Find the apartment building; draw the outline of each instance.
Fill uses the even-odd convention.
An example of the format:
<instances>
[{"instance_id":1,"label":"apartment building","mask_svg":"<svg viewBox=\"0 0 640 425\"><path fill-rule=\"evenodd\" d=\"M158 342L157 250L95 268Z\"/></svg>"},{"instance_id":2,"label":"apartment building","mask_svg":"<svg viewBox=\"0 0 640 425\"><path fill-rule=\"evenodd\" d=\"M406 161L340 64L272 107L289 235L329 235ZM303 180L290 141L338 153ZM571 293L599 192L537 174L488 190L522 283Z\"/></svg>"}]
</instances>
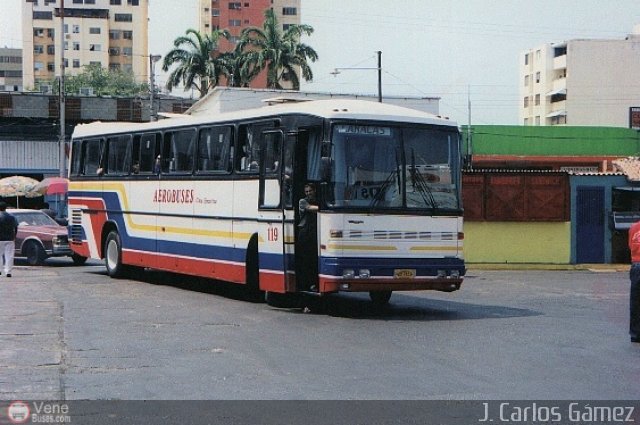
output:
<instances>
[{"instance_id":1,"label":"apartment building","mask_svg":"<svg viewBox=\"0 0 640 425\"><path fill-rule=\"evenodd\" d=\"M0 48L0 91L22 91L23 84L22 79L22 49L8 48L4 48Z\"/></svg>"},{"instance_id":2,"label":"apartment building","mask_svg":"<svg viewBox=\"0 0 640 425\"><path fill-rule=\"evenodd\" d=\"M520 53L520 98L519 117L521 125L554 125L630 127L631 111L640 106L640 84L638 80L640 73L640 25L636 25L632 33L623 39L577 39L558 43L548 44Z\"/></svg>"},{"instance_id":3,"label":"apartment building","mask_svg":"<svg viewBox=\"0 0 640 425\"><path fill-rule=\"evenodd\" d=\"M51 82L60 72L61 60L64 56L65 75L74 75L83 71L85 65L98 64L113 70L131 71L139 82L147 81L149 64L148 43L148 0L24 0L22 4L23 36L23 80L25 89L39 89L46 92ZM60 30L62 18L64 22L64 31ZM65 34L62 41L59 36L61 31ZM60 51L64 42L64 52Z\"/></svg>"},{"instance_id":4,"label":"apartment building","mask_svg":"<svg viewBox=\"0 0 640 425\"><path fill-rule=\"evenodd\" d=\"M300 24L300 6L301 0L246 0L242 1L224 0L200 0L199 15L199 31L205 33L218 29L227 29L231 36L229 41L222 40L220 44L220 51L233 51L243 29L247 27L262 27L264 20L264 11L272 7L276 14L277 19L283 30L292 24ZM251 88L266 88L266 74L264 73L251 83Z\"/></svg>"}]
</instances>

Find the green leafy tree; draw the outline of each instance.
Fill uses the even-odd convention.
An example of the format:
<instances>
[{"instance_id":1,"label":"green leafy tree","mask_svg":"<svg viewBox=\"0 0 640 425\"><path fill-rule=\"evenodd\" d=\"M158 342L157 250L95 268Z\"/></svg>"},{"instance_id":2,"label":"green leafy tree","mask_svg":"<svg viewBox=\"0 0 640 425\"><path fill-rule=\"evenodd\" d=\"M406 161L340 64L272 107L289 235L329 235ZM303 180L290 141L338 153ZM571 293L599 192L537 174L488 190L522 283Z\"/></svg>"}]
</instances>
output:
<instances>
[{"instance_id":1,"label":"green leafy tree","mask_svg":"<svg viewBox=\"0 0 640 425\"><path fill-rule=\"evenodd\" d=\"M242 32L240 40L236 47L236 54L242 57L242 67L239 74L244 78L253 78L263 69L267 68L267 84L268 88L283 89L281 82L290 82L293 89L299 90L300 83L296 68L300 69L303 78L307 81L312 80L313 74L308 62L314 62L318 59L318 55L314 49L299 41L303 35L311 35L314 31L312 27L308 25L292 24L283 32L272 9L266 9L265 14L265 21L262 28L254 27L245 28Z\"/></svg>"},{"instance_id":2,"label":"green leafy tree","mask_svg":"<svg viewBox=\"0 0 640 425\"><path fill-rule=\"evenodd\" d=\"M119 70L110 70L99 65L89 65L84 67L84 71L76 75L71 75L65 76L65 95L71 96L79 94L81 88L93 88L93 95L129 96L133 96L150 91L147 83L137 83L133 73ZM59 93L59 86L57 80L52 80L51 83L55 93Z\"/></svg>"},{"instance_id":3,"label":"green leafy tree","mask_svg":"<svg viewBox=\"0 0 640 425\"><path fill-rule=\"evenodd\" d=\"M176 66L170 73L165 87L169 90L182 85L185 91L194 88L199 92L202 99L212 88L219 84L220 78L228 75L228 62L225 55L217 52L220 38L229 38L228 30L217 30L204 35L193 29L188 29L185 36L180 36L174 40L174 48L165 55L163 62L162 71L167 71L174 65Z\"/></svg>"}]
</instances>

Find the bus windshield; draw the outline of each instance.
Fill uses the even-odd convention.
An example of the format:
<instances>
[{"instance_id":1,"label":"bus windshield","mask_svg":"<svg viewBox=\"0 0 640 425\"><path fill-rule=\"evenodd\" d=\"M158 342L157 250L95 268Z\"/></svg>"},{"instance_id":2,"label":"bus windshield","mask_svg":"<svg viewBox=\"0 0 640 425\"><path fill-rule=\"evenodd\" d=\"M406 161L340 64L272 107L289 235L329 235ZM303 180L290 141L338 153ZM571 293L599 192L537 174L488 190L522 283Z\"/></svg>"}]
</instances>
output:
<instances>
[{"instance_id":1,"label":"bus windshield","mask_svg":"<svg viewBox=\"0 0 640 425\"><path fill-rule=\"evenodd\" d=\"M439 127L417 126L375 125L339 123L333 126L331 142L332 167L326 200L329 207L367 209L428 209L433 212L447 210L460 210L459 192L459 140L457 130Z\"/></svg>"}]
</instances>

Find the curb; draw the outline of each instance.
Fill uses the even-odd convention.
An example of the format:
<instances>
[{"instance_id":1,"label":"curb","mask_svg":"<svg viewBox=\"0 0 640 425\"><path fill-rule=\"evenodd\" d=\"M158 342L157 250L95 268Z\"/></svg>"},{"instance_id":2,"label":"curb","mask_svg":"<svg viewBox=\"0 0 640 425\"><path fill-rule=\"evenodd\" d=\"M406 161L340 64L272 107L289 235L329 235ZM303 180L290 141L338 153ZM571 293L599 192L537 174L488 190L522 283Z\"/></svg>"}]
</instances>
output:
<instances>
[{"instance_id":1,"label":"curb","mask_svg":"<svg viewBox=\"0 0 640 425\"><path fill-rule=\"evenodd\" d=\"M498 271L503 270L544 270L551 271L555 270L566 271L578 270L596 272L629 272L630 264L558 264L536 263L466 263L467 270L494 270Z\"/></svg>"}]
</instances>

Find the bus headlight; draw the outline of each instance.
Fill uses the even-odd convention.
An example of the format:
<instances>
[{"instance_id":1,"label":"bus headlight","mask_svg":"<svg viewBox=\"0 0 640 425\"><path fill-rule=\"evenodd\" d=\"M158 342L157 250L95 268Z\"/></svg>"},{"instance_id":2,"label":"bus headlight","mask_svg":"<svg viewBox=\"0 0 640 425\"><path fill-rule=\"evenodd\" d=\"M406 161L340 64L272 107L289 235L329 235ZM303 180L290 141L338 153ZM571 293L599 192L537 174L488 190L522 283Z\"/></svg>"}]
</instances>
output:
<instances>
[{"instance_id":1,"label":"bus headlight","mask_svg":"<svg viewBox=\"0 0 640 425\"><path fill-rule=\"evenodd\" d=\"M460 278L460 271L458 270L451 270L450 273L450 277L456 279Z\"/></svg>"},{"instance_id":2,"label":"bus headlight","mask_svg":"<svg viewBox=\"0 0 640 425\"><path fill-rule=\"evenodd\" d=\"M364 279L366 279L370 278L370 270L368 269L360 269L358 274L359 278Z\"/></svg>"},{"instance_id":3,"label":"bus headlight","mask_svg":"<svg viewBox=\"0 0 640 425\"><path fill-rule=\"evenodd\" d=\"M355 277L355 273L353 269L345 269L344 268L342 277L346 279L352 279Z\"/></svg>"},{"instance_id":4,"label":"bus headlight","mask_svg":"<svg viewBox=\"0 0 640 425\"><path fill-rule=\"evenodd\" d=\"M446 270L440 269L438 269L437 272L437 278L446 278L447 275Z\"/></svg>"}]
</instances>

